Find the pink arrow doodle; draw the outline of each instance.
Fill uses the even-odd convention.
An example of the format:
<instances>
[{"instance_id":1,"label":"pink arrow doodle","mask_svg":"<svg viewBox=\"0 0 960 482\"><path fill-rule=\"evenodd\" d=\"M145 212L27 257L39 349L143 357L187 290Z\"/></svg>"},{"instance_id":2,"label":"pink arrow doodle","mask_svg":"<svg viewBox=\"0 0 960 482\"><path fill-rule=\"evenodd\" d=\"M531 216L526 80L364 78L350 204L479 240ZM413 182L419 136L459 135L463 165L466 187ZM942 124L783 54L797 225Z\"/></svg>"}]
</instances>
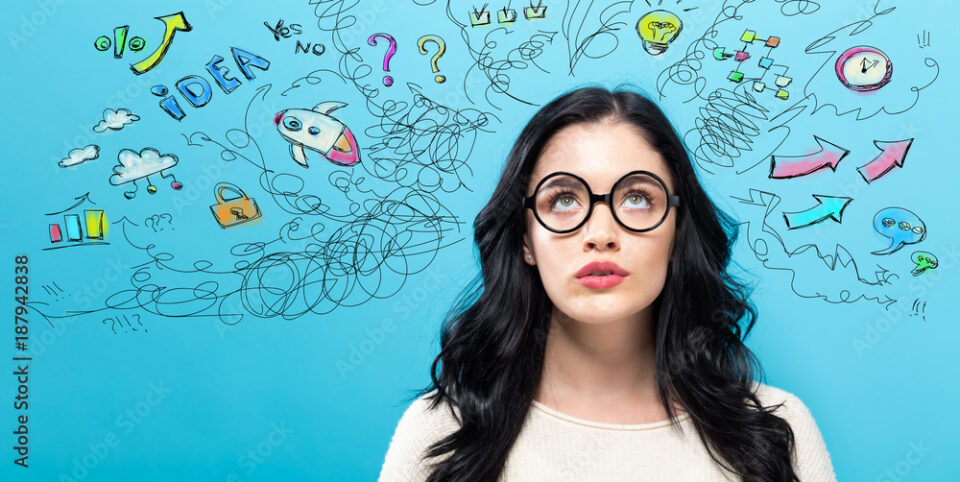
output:
<instances>
[{"instance_id":1,"label":"pink arrow doodle","mask_svg":"<svg viewBox=\"0 0 960 482\"><path fill-rule=\"evenodd\" d=\"M881 153L875 158L862 166L858 167L858 171L868 184L873 181L883 176L895 167L902 167L908 151L911 146L914 138L895 141L874 141L875 146L881 150Z\"/></svg>"},{"instance_id":2,"label":"pink arrow doodle","mask_svg":"<svg viewBox=\"0 0 960 482\"><path fill-rule=\"evenodd\" d=\"M815 135L814 139L821 148L817 151L807 155L795 156L771 156L771 169L768 177L772 179L783 179L797 177L812 173L825 167L829 167L835 171L839 163L850 151L824 140Z\"/></svg>"}]
</instances>

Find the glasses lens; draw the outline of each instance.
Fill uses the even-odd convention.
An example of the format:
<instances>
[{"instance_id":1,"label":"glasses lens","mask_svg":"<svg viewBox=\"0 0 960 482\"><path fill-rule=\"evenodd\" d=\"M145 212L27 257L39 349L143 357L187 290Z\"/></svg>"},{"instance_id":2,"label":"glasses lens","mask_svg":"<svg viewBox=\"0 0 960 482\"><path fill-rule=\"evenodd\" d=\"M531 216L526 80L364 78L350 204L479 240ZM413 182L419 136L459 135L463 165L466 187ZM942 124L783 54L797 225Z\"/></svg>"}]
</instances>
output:
<instances>
[{"instance_id":1,"label":"glasses lens","mask_svg":"<svg viewBox=\"0 0 960 482\"><path fill-rule=\"evenodd\" d=\"M656 179L646 174L638 173L627 177L618 184L614 193L614 209L619 219L629 228L640 230L647 229L657 224L665 215L667 208L667 194L661 183Z\"/></svg>"},{"instance_id":2,"label":"glasses lens","mask_svg":"<svg viewBox=\"0 0 960 482\"><path fill-rule=\"evenodd\" d=\"M535 201L535 206L538 215L544 224L550 228L559 231L569 230L577 226L586 216L589 209L589 190L583 182L572 176L561 174L552 177L542 184L536 194Z\"/></svg>"},{"instance_id":3,"label":"glasses lens","mask_svg":"<svg viewBox=\"0 0 960 482\"><path fill-rule=\"evenodd\" d=\"M622 223L630 229L645 230L657 224L665 215L667 208L667 194L659 180L645 174L635 173L621 180L614 191L612 208ZM589 210L590 193L586 184L572 176L562 174L551 177L538 190L535 197L535 208L539 217L546 226L557 231L565 231L573 229L583 221Z\"/></svg>"}]
</instances>

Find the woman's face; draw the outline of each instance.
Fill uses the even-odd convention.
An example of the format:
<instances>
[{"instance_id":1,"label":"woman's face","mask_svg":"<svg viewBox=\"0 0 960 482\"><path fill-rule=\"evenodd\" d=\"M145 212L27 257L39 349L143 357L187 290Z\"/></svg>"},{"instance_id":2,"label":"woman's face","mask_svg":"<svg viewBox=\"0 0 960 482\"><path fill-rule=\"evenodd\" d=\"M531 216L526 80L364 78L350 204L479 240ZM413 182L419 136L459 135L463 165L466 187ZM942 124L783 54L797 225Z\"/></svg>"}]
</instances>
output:
<instances>
[{"instance_id":1,"label":"woman's face","mask_svg":"<svg viewBox=\"0 0 960 482\"><path fill-rule=\"evenodd\" d=\"M547 230L536 219L532 209L526 209L526 232L524 236L524 261L537 267L546 292L557 310L575 320L587 323L600 323L632 317L649 306L663 290L668 262L672 256L675 232L676 208L671 208L668 217L655 229L644 232L628 231L615 220L607 203L601 202L594 205L592 216L578 229L570 233L560 234ZM621 176L633 170L648 170L663 179L672 194L676 193L672 173L659 153L650 146L636 127L622 121L602 121L570 125L560 130L548 141L535 164L525 196L532 196L540 180L557 170L571 172L584 179L593 193L607 193ZM618 285L602 288L584 286L575 275L583 266L595 261L612 261L629 273Z\"/></svg>"}]
</instances>

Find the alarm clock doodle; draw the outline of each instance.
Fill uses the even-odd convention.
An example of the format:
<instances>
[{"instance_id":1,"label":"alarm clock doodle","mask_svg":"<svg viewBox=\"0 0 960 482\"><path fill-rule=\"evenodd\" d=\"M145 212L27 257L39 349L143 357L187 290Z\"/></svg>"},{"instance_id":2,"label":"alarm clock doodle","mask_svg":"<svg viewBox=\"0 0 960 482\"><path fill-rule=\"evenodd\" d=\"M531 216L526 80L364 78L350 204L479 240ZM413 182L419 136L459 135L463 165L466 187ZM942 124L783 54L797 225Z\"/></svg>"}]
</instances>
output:
<instances>
[{"instance_id":1,"label":"alarm clock doodle","mask_svg":"<svg viewBox=\"0 0 960 482\"><path fill-rule=\"evenodd\" d=\"M835 68L837 76L843 85L849 89L861 92L867 92L879 89L887 84L891 80L893 68L892 63L888 56L879 49L868 46L856 46L848 49L838 58Z\"/></svg>"}]
</instances>

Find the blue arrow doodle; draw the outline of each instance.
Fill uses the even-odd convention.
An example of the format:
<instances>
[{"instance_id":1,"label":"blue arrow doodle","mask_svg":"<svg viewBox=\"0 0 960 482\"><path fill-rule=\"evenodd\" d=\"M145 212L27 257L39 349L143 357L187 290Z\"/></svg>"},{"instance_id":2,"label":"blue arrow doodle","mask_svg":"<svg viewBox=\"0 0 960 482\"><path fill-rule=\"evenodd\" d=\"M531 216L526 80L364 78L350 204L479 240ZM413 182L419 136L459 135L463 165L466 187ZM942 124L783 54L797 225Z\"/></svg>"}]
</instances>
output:
<instances>
[{"instance_id":1,"label":"blue arrow doodle","mask_svg":"<svg viewBox=\"0 0 960 482\"><path fill-rule=\"evenodd\" d=\"M784 212L783 215L787 225L788 229L796 229L812 225L823 221L830 218L838 223L842 222L842 212L852 200L850 197L832 196L813 194L812 196L819 201L819 204L803 211L795 212Z\"/></svg>"}]
</instances>

